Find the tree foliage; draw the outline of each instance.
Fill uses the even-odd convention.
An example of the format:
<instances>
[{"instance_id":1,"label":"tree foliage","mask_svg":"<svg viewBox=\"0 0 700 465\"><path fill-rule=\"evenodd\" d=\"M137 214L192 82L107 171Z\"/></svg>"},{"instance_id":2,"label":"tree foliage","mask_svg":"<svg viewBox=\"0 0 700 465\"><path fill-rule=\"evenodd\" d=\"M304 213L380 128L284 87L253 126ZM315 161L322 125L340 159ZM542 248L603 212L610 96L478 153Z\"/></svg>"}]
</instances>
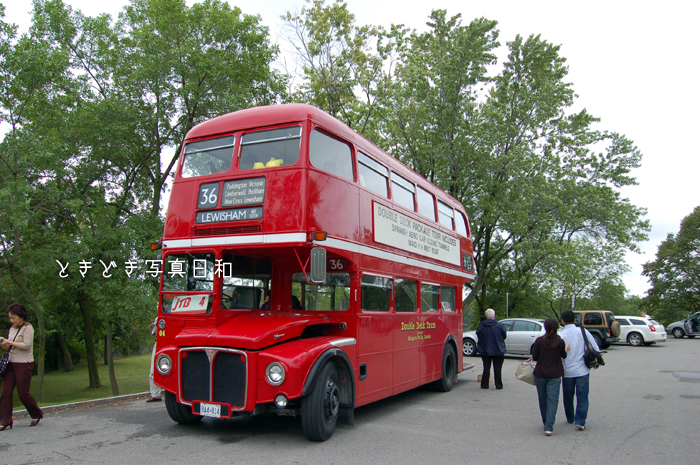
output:
<instances>
[{"instance_id":1,"label":"tree foliage","mask_svg":"<svg viewBox=\"0 0 700 465\"><path fill-rule=\"evenodd\" d=\"M293 90L292 99L314 105L326 111L360 133L368 135L377 130L375 120L379 111L377 102L385 93L392 70L392 52L402 35L402 28L395 28L389 33L379 26L356 26L354 15L349 11L346 3L341 0L326 5L324 0L308 0L299 13L288 12L281 17L285 23L287 38L295 53L295 57L302 70L302 82Z\"/></svg>"},{"instance_id":2,"label":"tree foliage","mask_svg":"<svg viewBox=\"0 0 700 465\"><path fill-rule=\"evenodd\" d=\"M700 311L700 206L695 208L693 212L682 220L679 231L676 235L671 234L660 244L654 261L648 262L644 265L643 274L649 278L651 286L645 299L645 305L649 312L655 315L659 313L666 314L672 319L679 317L687 312L695 312Z\"/></svg>"},{"instance_id":3,"label":"tree foliage","mask_svg":"<svg viewBox=\"0 0 700 465\"><path fill-rule=\"evenodd\" d=\"M269 42L267 29L259 24L259 17L243 15L241 11L217 0L207 0L189 8L183 0L133 0L114 23L108 15L89 17L65 5L61 0L36 0L31 30L17 39L13 27L0 23L0 57L4 65L0 73L2 119L10 128L0 144L1 179L0 236L2 240L0 277L8 276L24 301L30 301L41 326L42 313L49 317L48 327L57 334L63 326L75 328L71 333L84 343L91 387L101 386L97 371L97 352L101 346L129 347L133 335L144 334L157 304L155 280L144 275L144 259L155 258L147 245L162 235L161 196L178 156L185 133L199 122L229 111L279 101L285 80L269 66L278 51ZM111 361L111 350L106 351L113 393L119 390ZM124 265L132 260L141 270L127 275ZM56 278L64 265L67 269L62 278ZM42 307L62 310L43 312ZM40 343L46 334L39 332Z\"/></svg>"}]
</instances>

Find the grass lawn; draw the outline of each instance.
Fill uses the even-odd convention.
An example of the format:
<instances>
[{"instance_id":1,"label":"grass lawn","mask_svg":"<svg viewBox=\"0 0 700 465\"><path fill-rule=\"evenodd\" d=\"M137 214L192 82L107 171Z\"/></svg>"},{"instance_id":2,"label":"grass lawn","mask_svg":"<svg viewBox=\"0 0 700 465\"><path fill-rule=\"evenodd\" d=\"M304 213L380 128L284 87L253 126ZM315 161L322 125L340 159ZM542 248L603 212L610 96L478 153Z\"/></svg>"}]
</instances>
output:
<instances>
[{"instance_id":1,"label":"grass lawn","mask_svg":"<svg viewBox=\"0 0 700 465\"><path fill-rule=\"evenodd\" d=\"M113 396L107 365L98 358L98 369L101 387L97 389L90 389L88 372L86 361L74 366L74 371L67 373L60 370L45 374L44 401L40 406L60 404L104 398ZM130 356L114 360L116 377L120 395L139 393L149 391L149 367L151 356L151 352L137 356ZM31 384L31 394L39 401L37 394L38 376L33 376ZM14 404L15 410L24 408L18 397L15 389L14 398Z\"/></svg>"}]
</instances>

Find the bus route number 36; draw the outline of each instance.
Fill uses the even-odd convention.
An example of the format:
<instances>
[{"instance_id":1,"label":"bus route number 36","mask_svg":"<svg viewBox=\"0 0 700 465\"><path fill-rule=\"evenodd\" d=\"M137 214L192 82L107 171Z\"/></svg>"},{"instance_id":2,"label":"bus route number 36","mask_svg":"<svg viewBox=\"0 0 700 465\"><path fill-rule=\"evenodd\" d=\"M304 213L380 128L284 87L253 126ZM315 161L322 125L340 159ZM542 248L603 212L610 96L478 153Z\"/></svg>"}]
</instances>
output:
<instances>
[{"instance_id":1,"label":"bus route number 36","mask_svg":"<svg viewBox=\"0 0 700 465\"><path fill-rule=\"evenodd\" d=\"M337 271L346 270L348 267L348 263L347 259L341 258L330 258L327 262L327 270L332 271Z\"/></svg>"}]
</instances>

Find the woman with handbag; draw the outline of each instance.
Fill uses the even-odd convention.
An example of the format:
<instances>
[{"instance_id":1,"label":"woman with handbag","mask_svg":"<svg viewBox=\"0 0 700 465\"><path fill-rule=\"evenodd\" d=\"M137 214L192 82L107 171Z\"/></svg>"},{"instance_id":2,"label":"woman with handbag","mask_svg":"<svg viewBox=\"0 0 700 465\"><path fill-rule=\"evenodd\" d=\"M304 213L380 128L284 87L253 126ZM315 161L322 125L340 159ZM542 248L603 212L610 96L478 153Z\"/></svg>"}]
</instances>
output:
<instances>
[{"instance_id":1,"label":"woman with handbag","mask_svg":"<svg viewBox=\"0 0 700 465\"><path fill-rule=\"evenodd\" d=\"M559 399L559 392L564 371L562 360L566 358L570 347L561 339L557 333L559 326L557 319L549 317L544 323L546 333L537 339L533 345L532 358L537 364L534 370L535 384L537 388L540 412L546 436L552 436Z\"/></svg>"},{"instance_id":2,"label":"woman with handbag","mask_svg":"<svg viewBox=\"0 0 700 465\"><path fill-rule=\"evenodd\" d=\"M26 321L27 313L25 307L17 302L8 306L8 316L12 324L7 339L0 338L0 348L8 351L9 357L5 372L2 381L2 394L0 398L0 432L8 428L12 428L13 392L16 385L20 400L24 405L32 419L30 426L36 426L44 415L30 392L30 386L33 368L33 346L34 328Z\"/></svg>"}]
</instances>

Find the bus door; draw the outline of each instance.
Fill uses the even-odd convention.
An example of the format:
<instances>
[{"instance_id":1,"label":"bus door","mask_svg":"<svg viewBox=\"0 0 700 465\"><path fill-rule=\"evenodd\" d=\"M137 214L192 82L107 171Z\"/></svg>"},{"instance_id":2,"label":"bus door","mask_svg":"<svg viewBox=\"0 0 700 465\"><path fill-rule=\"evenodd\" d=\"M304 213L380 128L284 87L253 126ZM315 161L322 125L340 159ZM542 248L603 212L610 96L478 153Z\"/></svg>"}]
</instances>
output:
<instances>
[{"instance_id":1,"label":"bus door","mask_svg":"<svg viewBox=\"0 0 700 465\"><path fill-rule=\"evenodd\" d=\"M394 305L394 328L393 332L394 352L393 372L394 384L394 393L398 393L418 386L420 377L419 354L420 343L418 339L417 328L419 322L417 284L414 280L398 278L395 280Z\"/></svg>"},{"instance_id":2,"label":"bus door","mask_svg":"<svg viewBox=\"0 0 700 465\"><path fill-rule=\"evenodd\" d=\"M448 331L444 321L439 317L440 293L440 286L426 283L422 283L420 290L420 309L421 313L420 324L417 335L420 343L420 354L421 374L424 382L431 378L437 373L442 373L442 360L444 345L444 337Z\"/></svg>"},{"instance_id":3,"label":"bus door","mask_svg":"<svg viewBox=\"0 0 700 465\"><path fill-rule=\"evenodd\" d=\"M389 278L365 274L361 277L360 302L360 312L358 316L358 350L359 360L357 394L359 404L363 404L391 395L393 383L393 344L394 318L390 313L392 300L393 280Z\"/></svg>"}]
</instances>

